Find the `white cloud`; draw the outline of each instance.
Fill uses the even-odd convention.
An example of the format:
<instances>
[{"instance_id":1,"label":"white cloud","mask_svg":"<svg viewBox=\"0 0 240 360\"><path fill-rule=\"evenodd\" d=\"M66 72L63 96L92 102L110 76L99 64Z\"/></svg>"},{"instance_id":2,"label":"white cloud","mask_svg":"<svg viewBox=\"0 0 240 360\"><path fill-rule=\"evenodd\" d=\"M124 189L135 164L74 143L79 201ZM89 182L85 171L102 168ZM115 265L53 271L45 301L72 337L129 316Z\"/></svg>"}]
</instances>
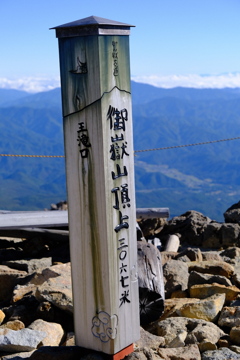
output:
<instances>
[{"instance_id":1,"label":"white cloud","mask_svg":"<svg viewBox=\"0 0 240 360\"><path fill-rule=\"evenodd\" d=\"M158 87L167 88L171 88L180 86L182 87L205 88L221 88L228 87L233 88L240 87L240 73L228 73L230 74L210 75L198 75L194 74L184 75L172 75L160 76L156 75L148 76L133 76L132 79L137 82L149 84Z\"/></svg>"},{"instance_id":2,"label":"white cloud","mask_svg":"<svg viewBox=\"0 0 240 360\"><path fill-rule=\"evenodd\" d=\"M195 74L183 75L167 75L163 76L159 75L143 76L132 76L132 80L137 82L149 84L158 87L167 88L171 88L180 86L182 87L205 88L220 88L229 87L231 88L240 87L240 73L228 73L230 74L210 75L199 75ZM51 90L55 88L60 86L60 81L59 77L51 78L47 77L26 77L15 79L4 78L0 78L0 88L21 90L33 93Z\"/></svg>"},{"instance_id":3,"label":"white cloud","mask_svg":"<svg viewBox=\"0 0 240 360\"><path fill-rule=\"evenodd\" d=\"M21 78L15 79L4 78L0 78L0 88L11 89L21 90L26 92L33 93L51 90L55 88L60 86L60 81L59 77L54 78L44 77L25 77Z\"/></svg>"}]
</instances>

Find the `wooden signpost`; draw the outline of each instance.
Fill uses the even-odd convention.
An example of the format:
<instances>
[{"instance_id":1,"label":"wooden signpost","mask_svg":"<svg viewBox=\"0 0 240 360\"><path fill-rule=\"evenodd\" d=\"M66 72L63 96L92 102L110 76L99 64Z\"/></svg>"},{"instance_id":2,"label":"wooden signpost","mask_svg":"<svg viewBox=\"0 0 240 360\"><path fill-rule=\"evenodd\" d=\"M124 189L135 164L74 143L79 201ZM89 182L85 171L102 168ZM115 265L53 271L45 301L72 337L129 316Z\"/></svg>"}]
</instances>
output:
<instances>
[{"instance_id":1,"label":"wooden signpost","mask_svg":"<svg viewBox=\"0 0 240 360\"><path fill-rule=\"evenodd\" d=\"M130 25L92 16L81 20L55 27L59 43L61 81L65 145L71 256L76 344L85 348L92 349L121 358L133 351L133 343L140 338L137 260L136 219L133 150L132 117L131 102L129 52Z\"/></svg>"}]
</instances>

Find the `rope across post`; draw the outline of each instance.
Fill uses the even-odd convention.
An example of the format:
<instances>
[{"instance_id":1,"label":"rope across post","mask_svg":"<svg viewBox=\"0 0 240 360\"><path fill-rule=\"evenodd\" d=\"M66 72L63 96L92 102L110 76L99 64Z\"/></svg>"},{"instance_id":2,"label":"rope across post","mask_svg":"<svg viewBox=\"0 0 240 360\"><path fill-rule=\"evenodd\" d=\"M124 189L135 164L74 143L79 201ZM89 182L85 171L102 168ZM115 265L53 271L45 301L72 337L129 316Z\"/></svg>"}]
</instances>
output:
<instances>
[{"instance_id":1,"label":"rope across post","mask_svg":"<svg viewBox=\"0 0 240 360\"><path fill-rule=\"evenodd\" d=\"M205 145L229 141L239 140L240 138L240 137L233 137L235 138L222 139L209 141L197 143L180 145L176 145L172 146L155 148L150 149L134 150L134 154L139 153L147 152L152 151L157 151L175 149L187 147ZM37 158L65 158L65 156L63 155L33 155L15 154L0 154L0 157L27 157L32 158L30 157Z\"/></svg>"}]
</instances>

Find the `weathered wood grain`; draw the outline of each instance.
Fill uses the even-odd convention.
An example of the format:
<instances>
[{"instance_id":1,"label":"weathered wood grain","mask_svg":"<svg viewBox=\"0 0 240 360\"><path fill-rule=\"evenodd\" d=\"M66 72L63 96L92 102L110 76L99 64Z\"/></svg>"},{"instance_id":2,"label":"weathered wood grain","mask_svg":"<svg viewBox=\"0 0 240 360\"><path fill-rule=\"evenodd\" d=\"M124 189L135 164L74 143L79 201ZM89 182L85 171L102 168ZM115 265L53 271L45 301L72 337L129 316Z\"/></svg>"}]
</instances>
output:
<instances>
[{"instance_id":1,"label":"weathered wood grain","mask_svg":"<svg viewBox=\"0 0 240 360\"><path fill-rule=\"evenodd\" d=\"M28 227L61 227L68 226L68 211L28 211L24 212L16 211L16 212L13 211L9 212L0 212L0 229L4 229Z\"/></svg>"},{"instance_id":2,"label":"weathered wood grain","mask_svg":"<svg viewBox=\"0 0 240 360\"><path fill-rule=\"evenodd\" d=\"M164 298L165 300L164 287L163 274L162 269L161 254L157 248L153 245L145 242L138 241L137 247L138 249L138 277L139 289L140 317L141 325L145 325L157 320L160 316L164 310Z\"/></svg>"},{"instance_id":3,"label":"weathered wood grain","mask_svg":"<svg viewBox=\"0 0 240 360\"><path fill-rule=\"evenodd\" d=\"M91 36L59 39L60 61L63 105L67 184L69 212L70 245L72 268L72 276L76 343L77 345L111 354L117 353L137 340L140 336L139 319L139 306L137 272L137 260L136 219L133 150L131 97L130 90L129 43L128 36ZM82 62L85 67L81 69Z\"/></svg>"},{"instance_id":4,"label":"weathered wood grain","mask_svg":"<svg viewBox=\"0 0 240 360\"><path fill-rule=\"evenodd\" d=\"M59 227L68 227L68 210L40 211L8 211L0 210L0 229L22 228L33 227L46 227L50 228ZM145 208L137 208L136 211L136 219L159 218L167 218L169 215L169 208Z\"/></svg>"}]
</instances>

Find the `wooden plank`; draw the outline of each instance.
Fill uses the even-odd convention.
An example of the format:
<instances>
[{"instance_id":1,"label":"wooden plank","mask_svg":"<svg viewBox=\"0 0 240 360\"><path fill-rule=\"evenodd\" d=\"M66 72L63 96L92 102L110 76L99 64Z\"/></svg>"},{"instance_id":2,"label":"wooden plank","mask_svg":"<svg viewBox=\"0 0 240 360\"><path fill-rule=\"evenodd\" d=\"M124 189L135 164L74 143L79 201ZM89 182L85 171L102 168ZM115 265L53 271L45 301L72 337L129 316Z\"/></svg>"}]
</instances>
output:
<instances>
[{"instance_id":1,"label":"wooden plank","mask_svg":"<svg viewBox=\"0 0 240 360\"><path fill-rule=\"evenodd\" d=\"M0 210L0 229L22 228L33 227L50 227L68 227L68 210L38 211L10 211ZM137 208L136 211L136 219L159 218L169 218L169 208Z\"/></svg>"},{"instance_id":2,"label":"wooden plank","mask_svg":"<svg viewBox=\"0 0 240 360\"><path fill-rule=\"evenodd\" d=\"M142 219L159 218L169 218L170 214L169 208L137 208L136 213L137 220L138 219Z\"/></svg>"},{"instance_id":3,"label":"wooden plank","mask_svg":"<svg viewBox=\"0 0 240 360\"><path fill-rule=\"evenodd\" d=\"M14 228L2 229L0 226L0 237L10 237L19 238L30 239L37 236L42 237L45 239L49 239L58 241L69 241L69 231L67 230L45 229L47 228Z\"/></svg>"},{"instance_id":4,"label":"wooden plank","mask_svg":"<svg viewBox=\"0 0 240 360\"><path fill-rule=\"evenodd\" d=\"M3 229L29 227L61 227L68 226L68 211L44 211L14 212L4 212L0 211L0 228Z\"/></svg>"}]
</instances>

